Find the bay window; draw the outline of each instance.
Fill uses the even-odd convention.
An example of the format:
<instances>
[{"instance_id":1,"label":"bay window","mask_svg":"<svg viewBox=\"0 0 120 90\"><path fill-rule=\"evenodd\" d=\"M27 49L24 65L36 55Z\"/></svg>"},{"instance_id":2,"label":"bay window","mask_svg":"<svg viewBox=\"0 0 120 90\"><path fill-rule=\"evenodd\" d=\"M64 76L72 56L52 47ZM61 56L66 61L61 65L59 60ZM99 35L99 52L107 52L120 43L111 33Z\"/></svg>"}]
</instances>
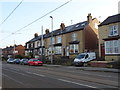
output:
<instances>
[{"instance_id":1,"label":"bay window","mask_svg":"<svg viewBox=\"0 0 120 90\"><path fill-rule=\"evenodd\" d=\"M78 53L79 52L78 49L78 44L71 44L70 47L70 53Z\"/></svg>"},{"instance_id":2,"label":"bay window","mask_svg":"<svg viewBox=\"0 0 120 90\"><path fill-rule=\"evenodd\" d=\"M62 51L62 46L56 46L55 49L55 54L61 54L62 53L61 49Z\"/></svg>"},{"instance_id":3,"label":"bay window","mask_svg":"<svg viewBox=\"0 0 120 90\"><path fill-rule=\"evenodd\" d=\"M120 54L120 40L113 40L111 41L105 41L105 54Z\"/></svg>"}]
</instances>

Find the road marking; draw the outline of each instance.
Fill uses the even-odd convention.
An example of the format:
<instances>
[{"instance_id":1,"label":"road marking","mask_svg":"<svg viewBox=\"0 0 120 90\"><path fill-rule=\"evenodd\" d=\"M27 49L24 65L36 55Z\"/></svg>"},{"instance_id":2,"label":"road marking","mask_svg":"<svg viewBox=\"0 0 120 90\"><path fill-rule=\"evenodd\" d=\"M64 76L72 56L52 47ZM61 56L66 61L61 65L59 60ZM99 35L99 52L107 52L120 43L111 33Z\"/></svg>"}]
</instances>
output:
<instances>
[{"instance_id":1,"label":"road marking","mask_svg":"<svg viewBox=\"0 0 120 90\"><path fill-rule=\"evenodd\" d=\"M4 74L2 75L4 76L20 84L25 85L25 84L19 81L17 81L17 80L10 77Z\"/></svg>"},{"instance_id":2,"label":"road marking","mask_svg":"<svg viewBox=\"0 0 120 90\"><path fill-rule=\"evenodd\" d=\"M0 89L2 90L2 87L0 85Z\"/></svg>"},{"instance_id":3,"label":"road marking","mask_svg":"<svg viewBox=\"0 0 120 90\"><path fill-rule=\"evenodd\" d=\"M20 70L13 68L8 68L10 69L16 71L20 71ZM6 69L7 69L7 68L3 68Z\"/></svg>"},{"instance_id":4,"label":"road marking","mask_svg":"<svg viewBox=\"0 0 120 90\"><path fill-rule=\"evenodd\" d=\"M65 82L74 84L87 87L92 88L98 88L93 86L82 84L76 82L70 81L63 79L57 79L64 82Z\"/></svg>"},{"instance_id":5,"label":"road marking","mask_svg":"<svg viewBox=\"0 0 120 90\"><path fill-rule=\"evenodd\" d=\"M7 69L3 69L14 73L15 73L25 76L29 76L25 74L24 73L20 73L15 71L13 71Z\"/></svg>"},{"instance_id":6,"label":"road marking","mask_svg":"<svg viewBox=\"0 0 120 90\"><path fill-rule=\"evenodd\" d=\"M28 72L25 73L33 74L38 76L45 77L45 75L34 73L26 71Z\"/></svg>"}]
</instances>

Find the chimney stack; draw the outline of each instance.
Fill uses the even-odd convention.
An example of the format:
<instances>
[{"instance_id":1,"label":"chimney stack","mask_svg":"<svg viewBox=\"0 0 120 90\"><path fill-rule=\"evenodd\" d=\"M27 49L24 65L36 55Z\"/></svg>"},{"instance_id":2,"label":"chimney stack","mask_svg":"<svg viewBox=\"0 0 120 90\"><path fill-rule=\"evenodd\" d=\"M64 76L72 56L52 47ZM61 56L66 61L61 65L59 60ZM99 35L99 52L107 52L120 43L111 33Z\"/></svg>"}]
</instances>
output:
<instances>
[{"instance_id":1,"label":"chimney stack","mask_svg":"<svg viewBox=\"0 0 120 90\"><path fill-rule=\"evenodd\" d=\"M60 30L64 30L65 28L65 24L63 23L61 23L60 28Z\"/></svg>"},{"instance_id":2,"label":"chimney stack","mask_svg":"<svg viewBox=\"0 0 120 90\"><path fill-rule=\"evenodd\" d=\"M87 17L88 23L92 23L92 17L90 12Z\"/></svg>"},{"instance_id":3,"label":"chimney stack","mask_svg":"<svg viewBox=\"0 0 120 90\"><path fill-rule=\"evenodd\" d=\"M49 29L46 29L45 32L47 35L49 33Z\"/></svg>"},{"instance_id":4,"label":"chimney stack","mask_svg":"<svg viewBox=\"0 0 120 90\"><path fill-rule=\"evenodd\" d=\"M38 33L35 33L34 36L35 38L38 37Z\"/></svg>"}]
</instances>

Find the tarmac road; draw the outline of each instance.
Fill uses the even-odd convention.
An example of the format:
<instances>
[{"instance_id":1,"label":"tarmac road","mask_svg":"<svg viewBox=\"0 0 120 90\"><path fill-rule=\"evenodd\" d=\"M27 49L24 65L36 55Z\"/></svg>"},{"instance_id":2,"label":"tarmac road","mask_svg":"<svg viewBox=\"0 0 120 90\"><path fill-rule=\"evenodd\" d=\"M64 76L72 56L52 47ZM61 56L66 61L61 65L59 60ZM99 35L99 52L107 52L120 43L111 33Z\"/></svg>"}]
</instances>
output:
<instances>
[{"instance_id":1,"label":"tarmac road","mask_svg":"<svg viewBox=\"0 0 120 90\"><path fill-rule=\"evenodd\" d=\"M3 62L2 65L2 88L82 88L86 89L85 88L93 90L95 89L102 90L119 90L118 87L118 73L108 72L104 72L90 71L86 71L69 66L49 66L51 65L35 66L22 65L16 64L8 64L5 62Z\"/></svg>"}]
</instances>

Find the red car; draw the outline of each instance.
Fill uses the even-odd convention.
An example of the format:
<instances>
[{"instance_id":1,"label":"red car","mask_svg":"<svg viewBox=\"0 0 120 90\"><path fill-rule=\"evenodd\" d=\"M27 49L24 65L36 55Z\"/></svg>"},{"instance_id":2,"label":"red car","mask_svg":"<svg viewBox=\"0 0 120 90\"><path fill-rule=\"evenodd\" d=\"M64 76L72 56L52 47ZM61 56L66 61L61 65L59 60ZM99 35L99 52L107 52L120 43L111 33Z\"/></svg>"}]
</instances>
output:
<instances>
[{"instance_id":1,"label":"red car","mask_svg":"<svg viewBox=\"0 0 120 90\"><path fill-rule=\"evenodd\" d=\"M37 59L31 59L28 61L28 65L38 65L42 66L43 64L43 62L41 60Z\"/></svg>"}]
</instances>

